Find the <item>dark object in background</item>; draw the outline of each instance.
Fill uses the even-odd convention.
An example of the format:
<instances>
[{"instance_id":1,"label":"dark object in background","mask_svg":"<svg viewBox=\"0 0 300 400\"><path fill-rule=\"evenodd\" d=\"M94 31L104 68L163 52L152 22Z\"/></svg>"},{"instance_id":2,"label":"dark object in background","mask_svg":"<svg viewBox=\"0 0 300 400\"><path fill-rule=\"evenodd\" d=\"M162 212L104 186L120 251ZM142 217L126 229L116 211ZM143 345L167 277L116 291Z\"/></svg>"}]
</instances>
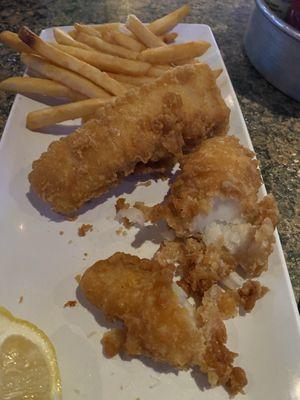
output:
<instances>
[{"instance_id":1,"label":"dark object in background","mask_svg":"<svg viewBox=\"0 0 300 400\"><path fill-rule=\"evenodd\" d=\"M273 85L289 96L300 102L300 32L288 24L279 17L269 8L264 0L256 0L256 6L250 18L244 41L246 52L251 62L254 66L263 76L267 80Z\"/></svg>"},{"instance_id":2,"label":"dark object in background","mask_svg":"<svg viewBox=\"0 0 300 400\"><path fill-rule=\"evenodd\" d=\"M289 24L300 31L300 0L293 0L292 3L292 4L288 12L286 20L288 24Z\"/></svg>"},{"instance_id":3,"label":"dark object in background","mask_svg":"<svg viewBox=\"0 0 300 400\"><path fill-rule=\"evenodd\" d=\"M265 0L266 3L271 10L282 19L285 19L287 15L289 8L292 2L292 0Z\"/></svg>"}]
</instances>

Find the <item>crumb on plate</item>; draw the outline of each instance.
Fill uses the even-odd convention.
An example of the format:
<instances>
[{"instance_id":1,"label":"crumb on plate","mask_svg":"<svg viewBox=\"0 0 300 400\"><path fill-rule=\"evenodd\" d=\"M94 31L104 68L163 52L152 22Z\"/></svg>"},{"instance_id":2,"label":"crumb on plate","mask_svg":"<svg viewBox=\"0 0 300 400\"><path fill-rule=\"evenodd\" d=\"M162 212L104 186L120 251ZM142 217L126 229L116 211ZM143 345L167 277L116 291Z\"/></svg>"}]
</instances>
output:
<instances>
[{"instance_id":1,"label":"crumb on plate","mask_svg":"<svg viewBox=\"0 0 300 400\"><path fill-rule=\"evenodd\" d=\"M92 231L93 231L93 225L89 224L82 224L81 227L78 228L78 236L82 237L85 236L87 232Z\"/></svg>"},{"instance_id":2,"label":"crumb on plate","mask_svg":"<svg viewBox=\"0 0 300 400\"><path fill-rule=\"evenodd\" d=\"M127 232L123 229L125 228L121 227L116 230L116 234L120 236L126 236L127 234Z\"/></svg>"},{"instance_id":3,"label":"crumb on plate","mask_svg":"<svg viewBox=\"0 0 300 400\"><path fill-rule=\"evenodd\" d=\"M116 211L117 212L121 210L125 210L129 208L129 204L127 202L126 204L126 199L124 198L119 198L116 203L115 205Z\"/></svg>"},{"instance_id":4,"label":"crumb on plate","mask_svg":"<svg viewBox=\"0 0 300 400\"><path fill-rule=\"evenodd\" d=\"M140 186L149 187L152 183L152 181L150 180L145 181L147 182L141 182L136 185L136 186Z\"/></svg>"},{"instance_id":5,"label":"crumb on plate","mask_svg":"<svg viewBox=\"0 0 300 400\"><path fill-rule=\"evenodd\" d=\"M75 300L70 300L65 303L63 308L69 307L70 308L75 307L77 303L77 301Z\"/></svg>"},{"instance_id":6,"label":"crumb on plate","mask_svg":"<svg viewBox=\"0 0 300 400\"><path fill-rule=\"evenodd\" d=\"M134 227L134 222L131 222L127 217L123 217L122 220L123 224L126 229L130 229L133 225Z\"/></svg>"}]
</instances>

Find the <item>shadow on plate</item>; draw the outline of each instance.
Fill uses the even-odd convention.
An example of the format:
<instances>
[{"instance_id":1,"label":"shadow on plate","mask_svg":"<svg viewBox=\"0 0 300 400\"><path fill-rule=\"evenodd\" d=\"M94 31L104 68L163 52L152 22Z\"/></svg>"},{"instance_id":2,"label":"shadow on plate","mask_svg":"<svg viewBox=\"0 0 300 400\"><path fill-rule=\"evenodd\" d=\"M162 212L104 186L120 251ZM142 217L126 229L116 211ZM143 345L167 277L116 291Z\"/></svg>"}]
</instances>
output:
<instances>
[{"instance_id":1,"label":"shadow on plate","mask_svg":"<svg viewBox=\"0 0 300 400\"><path fill-rule=\"evenodd\" d=\"M130 244L135 248L139 248L147 241L151 241L152 243L160 245L165 239L171 240L175 237L174 233L168 228L167 224L163 221L159 221L153 225L149 225L139 228L138 232L136 233L134 241Z\"/></svg>"}]
</instances>

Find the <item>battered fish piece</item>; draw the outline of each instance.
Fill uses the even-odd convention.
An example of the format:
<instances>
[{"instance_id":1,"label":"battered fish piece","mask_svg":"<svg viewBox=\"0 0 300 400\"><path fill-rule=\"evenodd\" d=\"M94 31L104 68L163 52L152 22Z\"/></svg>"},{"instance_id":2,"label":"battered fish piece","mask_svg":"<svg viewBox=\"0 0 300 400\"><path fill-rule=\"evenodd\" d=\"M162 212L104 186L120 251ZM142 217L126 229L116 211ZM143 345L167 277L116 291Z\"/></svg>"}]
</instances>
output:
<instances>
[{"instance_id":1,"label":"battered fish piece","mask_svg":"<svg viewBox=\"0 0 300 400\"><path fill-rule=\"evenodd\" d=\"M225 134L228 128L229 110L225 104L216 85L215 78L210 68L204 64L195 64L174 68L152 83L131 91L110 103L106 104L97 111L95 119L90 120L70 135L52 143L46 152L42 154L39 160L35 161L28 179L36 193L56 211L63 214L74 214L85 202L102 194L125 177L133 172L137 164L162 161L173 162L181 156L183 149L211 136Z\"/></svg>"},{"instance_id":2,"label":"battered fish piece","mask_svg":"<svg viewBox=\"0 0 300 400\"><path fill-rule=\"evenodd\" d=\"M97 262L85 272L80 282L80 286L88 301L103 311L106 317L112 320L118 319L124 322L124 328L120 330L113 330L105 334L102 340L105 353L110 357L121 351L133 356L145 355L161 362L165 362L176 368L183 369L194 367L199 367L201 371L208 374L208 378L211 385L225 385L230 394L235 394L242 391L247 382L245 374L241 368L233 367L232 363L236 354L229 351L225 345L227 339L226 330L218 306L221 288L213 287L205 293L201 306L196 309L187 302L184 293L173 281L175 267L171 265L162 266L157 262L139 258L134 256L122 253L116 253L108 259Z\"/></svg>"},{"instance_id":3,"label":"battered fish piece","mask_svg":"<svg viewBox=\"0 0 300 400\"><path fill-rule=\"evenodd\" d=\"M278 219L278 212L276 204L272 196L266 196L260 201L258 197L258 191L262 183L257 161L253 152L240 145L238 139L234 137L216 137L207 140L200 144L194 152L183 157L180 162L182 171L171 185L170 192L163 203L150 208L140 203L136 203L135 207L143 212L146 219L154 222L163 218L175 232L177 237L187 238L192 237L202 241L207 248L213 247L218 254L225 249L233 258L236 265L240 265L249 276L258 276L263 270L267 269L268 261L274 241L274 232Z\"/></svg>"}]
</instances>

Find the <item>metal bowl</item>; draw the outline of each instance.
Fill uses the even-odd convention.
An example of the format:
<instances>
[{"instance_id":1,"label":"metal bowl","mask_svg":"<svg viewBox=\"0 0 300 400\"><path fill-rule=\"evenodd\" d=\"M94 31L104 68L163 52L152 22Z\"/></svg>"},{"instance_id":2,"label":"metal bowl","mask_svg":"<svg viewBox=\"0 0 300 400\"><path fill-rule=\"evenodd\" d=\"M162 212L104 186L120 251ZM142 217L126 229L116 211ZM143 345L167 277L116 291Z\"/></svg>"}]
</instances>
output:
<instances>
[{"instance_id":1,"label":"metal bowl","mask_svg":"<svg viewBox=\"0 0 300 400\"><path fill-rule=\"evenodd\" d=\"M250 60L254 66L270 83L289 96L300 102L300 32L289 25L272 12L263 0L256 0L256 6L250 18L244 41L246 52Z\"/></svg>"}]
</instances>

